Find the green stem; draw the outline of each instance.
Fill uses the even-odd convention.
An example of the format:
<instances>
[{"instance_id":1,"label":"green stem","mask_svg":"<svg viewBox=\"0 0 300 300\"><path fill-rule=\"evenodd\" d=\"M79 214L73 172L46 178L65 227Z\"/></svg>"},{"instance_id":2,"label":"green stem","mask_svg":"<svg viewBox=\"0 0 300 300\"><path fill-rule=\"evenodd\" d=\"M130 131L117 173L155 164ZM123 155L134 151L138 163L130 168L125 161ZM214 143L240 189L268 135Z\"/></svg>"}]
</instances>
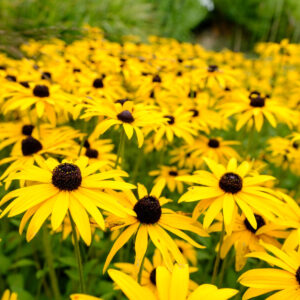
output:
<instances>
[{"instance_id":1,"label":"green stem","mask_svg":"<svg viewBox=\"0 0 300 300\"><path fill-rule=\"evenodd\" d=\"M56 275L54 267L54 261L52 253L51 246L48 229L47 228L45 224L43 227L43 243L46 261L48 266L49 270L50 281L54 296L55 300L60 300L61 298Z\"/></svg>"},{"instance_id":2,"label":"green stem","mask_svg":"<svg viewBox=\"0 0 300 300\"><path fill-rule=\"evenodd\" d=\"M121 163L123 163L123 156L125 140L125 133L123 128L121 131L120 138L120 140L118 148L117 157L116 161L115 166L114 168L116 169L118 167L120 158L121 156Z\"/></svg>"},{"instance_id":3,"label":"green stem","mask_svg":"<svg viewBox=\"0 0 300 300\"><path fill-rule=\"evenodd\" d=\"M80 252L79 243L76 231L75 224L72 218L71 214L69 214L69 216L71 223L73 236L74 242L75 253L77 261L78 267L79 276L80 282L80 292L85 293L86 291L85 283L84 281L83 268L81 254Z\"/></svg>"},{"instance_id":4,"label":"green stem","mask_svg":"<svg viewBox=\"0 0 300 300\"><path fill-rule=\"evenodd\" d=\"M145 259L146 255L144 255L143 260L142 260L138 275L138 283L141 284L142 272L143 272L144 264Z\"/></svg>"},{"instance_id":5,"label":"green stem","mask_svg":"<svg viewBox=\"0 0 300 300\"><path fill-rule=\"evenodd\" d=\"M214 266L213 271L213 273L211 283L214 284L216 282L218 270L220 262L221 247L222 247L225 232L224 227L224 220L223 222L222 229L220 237L219 246L218 252L217 255Z\"/></svg>"}]
</instances>

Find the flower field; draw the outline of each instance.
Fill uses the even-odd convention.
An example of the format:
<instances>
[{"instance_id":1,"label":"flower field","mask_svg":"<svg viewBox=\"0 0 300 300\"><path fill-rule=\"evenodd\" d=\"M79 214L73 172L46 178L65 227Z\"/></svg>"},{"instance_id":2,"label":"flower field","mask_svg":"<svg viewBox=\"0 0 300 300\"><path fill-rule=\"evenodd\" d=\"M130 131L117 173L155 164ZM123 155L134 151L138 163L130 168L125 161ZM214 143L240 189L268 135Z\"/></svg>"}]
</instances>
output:
<instances>
[{"instance_id":1,"label":"flower field","mask_svg":"<svg viewBox=\"0 0 300 300\"><path fill-rule=\"evenodd\" d=\"M217 52L206 50L198 44L184 43L168 38L150 36L147 43L142 43L134 36L125 36L122 43L107 41L100 29L86 26L86 35L68 44L62 40L32 41L21 45L22 59L15 59L0 53L0 194L0 296L2 300L64 300L90 300L109 299L151 300L300 299L300 109L300 45L284 40L279 43L258 43L253 56L227 50Z\"/></svg>"}]
</instances>

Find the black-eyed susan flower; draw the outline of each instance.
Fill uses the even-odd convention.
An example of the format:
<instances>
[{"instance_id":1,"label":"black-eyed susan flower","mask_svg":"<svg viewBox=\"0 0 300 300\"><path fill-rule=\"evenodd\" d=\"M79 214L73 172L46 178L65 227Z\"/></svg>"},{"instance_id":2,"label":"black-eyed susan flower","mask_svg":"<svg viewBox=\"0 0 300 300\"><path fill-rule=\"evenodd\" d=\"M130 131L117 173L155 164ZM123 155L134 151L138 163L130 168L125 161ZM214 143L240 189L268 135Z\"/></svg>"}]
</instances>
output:
<instances>
[{"instance_id":1,"label":"black-eyed susan flower","mask_svg":"<svg viewBox=\"0 0 300 300\"><path fill-rule=\"evenodd\" d=\"M72 106L71 101L75 102L74 98L72 101L72 95L67 94L62 91L59 85L50 85L44 82L42 82L31 86L30 89L18 84L18 89L16 89L9 94L9 99L3 104L2 109L3 113L6 114L12 111L17 111L24 112L29 111L33 107L34 107L37 117L40 118L44 117L50 121L54 125L56 124L57 114L64 112L68 112L72 113Z\"/></svg>"},{"instance_id":2,"label":"black-eyed susan flower","mask_svg":"<svg viewBox=\"0 0 300 300\"><path fill-rule=\"evenodd\" d=\"M46 125L40 133L41 137L35 137L31 135L24 135L21 140L17 141L13 147L11 155L0 160L0 165L11 163L9 165L0 178L2 180L22 169L30 167L35 164L43 164L45 154L46 155L61 156L66 157L73 153L72 157L77 156L71 150L76 144L73 138L80 137L80 133L72 129L64 128L50 128ZM11 182L10 180L7 180L5 187L8 188ZM27 127L25 129L29 131L32 129ZM25 181L21 181L22 184Z\"/></svg>"},{"instance_id":3,"label":"black-eyed susan flower","mask_svg":"<svg viewBox=\"0 0 300 300\"><path fill-rule=\"evenodd\" d=\"M257 258L270 264L273 268L253 269L248 271L241 275L238 279L240 283L248 288L243 297L244 300L250 299L271 292L277 292L274 294L264 299L298 299L300 295L300 291L299 287L300 281L300 253L293 250L284 251L272 245L265 243L261 243L270 254L263 252L257 252L246 255L249 257Z\"/></svg>"},{"instance_id":4,"label":"black-eyed susan flower","mask_svg":"<svg viewBox=\"0 0 300 300\"><path fill-rule=\"evenodd\" d=\"M236 271L240 271L246 264L247 260L246 254L257 251L264 251L264 247L260 244L260 240L273 245L280 249L281 245L277 239L280 238L285 238L288 236L288 232L285 232L282 228L278 228L277 230L273 228L276 223L268 222L265 218L258 214L254 214L258 228L254 229L244 215L238 215L235 220L232 233L229 235L225 235L224 239L221 246L221 258L224 259L227 255L231 248L234 247L235 251L235 267ZM223 224L217 223L211 226L211 230L221 230Z\"/></svg>"},{"instance_id":5,"label":"black-eyed susan flower","mask_svg":"<svg viewBox=\"0 0 300 300\"><path fill-rule=\"evenodd\" d=\"M207 229L222 209L223 212L225 228L228 234L231 234L236 216L238 207L240 208L253 228L257 229L257 222L255 218L254 211L268 218L274 218L274 214L280 214L280 210L282 206L282 202L274 194L271 189L264 187L263 183L274 179L274 177L266 175L257 175L249 176L250 166L246 161L238 166L236 159L232 158L228 163L227 167L217 163L210 159L205 158L205 161L212 173L205 171L197 171L191 176L183 176L177 177L177 180L200 184L202 186L192 186L185 194L180 197L179 202L190 202L200 200L194 210L194 217L197 218L200 214L205 213L203 226Z\"/></svg>"},{"instance_id":6,"label":"black-eyed susan flower","mask_svg":"<svg viewBox=\"0 0 300 300\"><path fill-rule=\"evenodd\" d=\"M104 104L100 105L96 101L92 101L92 103L88 104L85 112L81 118L88 118L94 116L103 116L108 117L104 120L100 121L96 128L94 132L95 136L102 134L107 131L110 127L121 124L128 138L131 139L135 130L137 138L139 147L143 146L144 135L141 129L146 126L149 126L157 122L153 109L145 107L144 105L134 105L132 101L127 101L123 104L119 103Z\"/></svg>"},{"instance_id":7,"label":"black-eyed susan flower","mask_svg":"<svg viewBox=\"0 0 300 300\"><path fill-rule=\"evenodd\" d=\"M188 174L188 170L184 169L179 169L175 166L161 166L160 165L159 170L154 170L149 172L150 177L151 176L156 176L155 180L153 181L156 183L160 182L167 186L170 191L174 192L176 188L178 192L181 193L183 192L183 184L175 179L179 176L183 176L186 174Z\"/></svg>"},{"instance_id":8,"label":"black-eyed susan flower","mask_svg":"<svg viewBox=\"0 0 300 300\"><path fill-rule=\"evenodd\" d=\"M14 198L1 214L2 217L7 214L11 217L25 212L20 225L20 232L22 232L26 224L30 220L26 235L27 241L32 240L46 220L51 214L51 226L54 231L61 225L67 214L69 212L82 238L88 246L91 242L91 227L89 219L90 214L101 229L105 228L103 217L98 208L101 208L114 213L120 216L128 216L131 212L126 213L123 207L119 204L117 199L101 189L118 189L122 190L127 189L134 188L133 185L120 181L106 179L115 179L116 177L128 175L123 171L114 170L97 174L98 165L88 165L88 158L82 157L73 163L69 162L58 163L54 158L46 160L41 167L31 166L16 174L12 178L22 180L33 181L35 184L14 190L3 197L0 204L2 205Z\"/></svg>"},{"instance_id":9,"label":"black-eyed susan flower","mask_svg":"<svg viewBox=\"0 0 300 300\"><path fill-rule=\"evenodd\" d=\"M155 300L196 300L201 299L224 300L229 299L237 294L237 290L225 288L223 289L218 289L215 285L205 284L201 285L195 289L190 295L188 291L189 281L189 270L186 264L181 266L176 264L171 272L166 268L160 265L156 270L156 284L158 292L156 297L148 288L139 285L133 278L117 270L110 269L108 272L110 276L123 292L130 300L140 300L144 299Z\"/></svg>"},{"instance_id":10,"label":"black-eyed susan flower","mask_svg":"<svg viewBox=\"0 0 300 300\"><path fill-rule=\"evenodd\" d=\"M8 290L5 290L1 298L1 300L18 300L18 296L17 293L11 292L11 291L7 289Z\"/></svg>"},{"instance_id":11,"label":"black-eyed susan flower","mask_svg":"<svg viewBox=\"0 0 300 300\"><path fill-rule=\"evenodd\" d=\"M237 117L236 130L240 130L243 126L247 125L247 128L254 126L257 131L261 131L265 118L272 125L270 126L276 127L278 123L284 122L290 127L292 127L297 119L297 114L293 111L284 103L276 99L271 98L267 96L262 95L261 93L256 91L252 91L248 96L248 98L246 94L237 101L228 102L224 104L220 105L221 110L223 114L227 117L234 115Z\"/></svg>"},{"instance_id":12,"label":"black-eyed susan flower","mask_svg":"<svg viewBox=\"0 0 300 300\"><path fill-rule=\"evenodd\" d=\"M148 236L157 249L161 252L164 262L170 269L174 258L180 264L186 263L184 258L177 245L167 232L168 231L187 241L192 245L198 248L204 247L196 242L181 230L186 230L197 234L201 236L207 236L207 234L198 223L189 217L176 213L170 209L161 207L166 203L166 199L160 196L165 183L161 180L155 184L150 193L148 193L146 188L142 185L138 184L138 199L130 192L123 193L127 196L123 201L125 207L131 210L131 213L126 217L121 218L117 216L111 215L106 219L108 226L111 230L121 229L127 227L119 236L116 240L107 257L104 267L104 272L115 255L134 234L136 234L135 245L135 266L139 271L148 246Z\"/></svg>"}]
</instances>

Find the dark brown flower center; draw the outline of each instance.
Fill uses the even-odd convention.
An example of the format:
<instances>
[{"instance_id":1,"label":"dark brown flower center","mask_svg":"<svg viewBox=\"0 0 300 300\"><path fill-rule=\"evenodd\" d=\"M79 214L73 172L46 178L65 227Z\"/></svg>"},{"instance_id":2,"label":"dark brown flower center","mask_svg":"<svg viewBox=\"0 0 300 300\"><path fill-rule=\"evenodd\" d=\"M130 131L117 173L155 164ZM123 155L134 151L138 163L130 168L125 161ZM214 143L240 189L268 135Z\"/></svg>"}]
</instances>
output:
<instances>
[{"instance_id":1,"label":"dark brown flower center","mask_svg":"<svg viewBox=\"0 0 300 300\"><path fill-rule=\"evenodd\" d=\"M169 115L166 115L163 117L168 119L168 121L167 121L169 125L171 125L175 123L175 118L173 116Z\"/></svg>"},{"instance_id":2,"label":"dark brown flower center","mask_svg":"<svg viewBox=\"0 0 300 300\"><path fill-rule=\"evenodd\" d=\"M102 78L99 78L95 79L93 83L93 87L98 89L99 88L103 88L104 86L103 80Z\"/></svg>"},{"instance_id":3,"label":"dark brown flower center","mask_svg":"<svg viewBox=\"0 0 300 300\"><path fill-rule=\"evenodd\" d=\"M26 88L29 88L30 87L28 81L22 81L20 82L19 83L19 84Z\"/></svg>"},{"instance_id":4,"label":"dark brown flower center","mask_svg":"<svg viewBox=\"0 0 300 300\"><path fill-rule=\"evenodd\" d=\"M214 72L218 70L218 66L216 65L209 65L207 71L212 73L213 72Z\"/></svg>"},{"instance_id":5,"label":"dark brown flower center","mask_svg":"<svg viewBox=\"0 0 300 300\"><path fill-rule=\"evenodd\" d=\"M221 178L219 182L219 187L226 192L234 194L238 192L242 189L242 178L237 174L230 172L229 173L225 173Z\"/></svg>"},{"instance_id":6,"label":"dark brown flower center","mask_svg":"<svg viewBox=\"0 0 300 300\"><path fill-rule=\"evenodd\" d=\"M127 98L123 98L125 99L120 99L115 101L115 103L118 103L122 105L126 102L130 100Z\"/></svg>"},{"instance_id":7,"label":"dark brown flower center","mask_svg":"<svg viewBox=\"0 0 300 300\"><path fill-rule=\"evenodd\" d=\"M85 154L87 157L92 158L98 158L99 153L98 152L96 149L88 148L87 147Z\"/></svg>"},{"instance_id":8,"label":"dark brown flower center","mask_svg":"<svg viewBox=\"0 0 300 300\"><path fill-rule=\"evenodd\" d=\"M117 118L121 121L125 123L132 123L134 121L134 117L132 115L130 111L126 110L123 111L117 115Z\"/></svg>"},{"instance_id":9,"label":"dark brown flower center","mask_svg":"<svg viewBox=\"0 0 300 300\"><path fill-rule=\"evenodd\" d=\"M171 170L170 172L169 170L169 175L172 176L178 176L178 172L173 170Z\"/></svg>"},{"instance_id":10,"label":"dark brown flower center","mask_svg":"<svg viewBox=\"0 0 300 300\"><path fill-rule=\"evenodd\" d=\"M299 267L296 272L295 276L298 283L300 284L300 267Z\"/></svg>"},{"instance_id":11,"label":"dark brown flower center","mask_svg":"<svg viewBox=\"0 0 300 300\"><path fill-rule=\"evenodd\" d=\"M218 148L220 144L218 140L213 138L211 138L208 143L208 146L212 148Z\"/></svg>"},{"instance_id":12,"label":"dark brown flower center","mask_svg":"<svg viewBox=\"0 0 300 300\"><path fill-rule=\"evenodd\" d=\"M34 128L34 126L32 125L24 125L22 128L22 134L28 136L30 136L31 135Z\"/></svg>"},{"instance_id":13,"label":"dark brown flower center","mask_svg":"<svg viewBox=\"0 0 300 300\"><path fill-rule=\"evenodd\" d=\"M300 148L299 147L299 144L295 141L294 143L293 141L292 147L296 149Z\"/></svg>"},{"instance_id":14,"label":"dark brown flower center","mask_svg":"<svg viewBox=\"0 0 300 300\"><path fill-rule=\"evenodd\" d=\"M28 136L28 137L22 140L22 142L21 146L22 152L24 156L28 156L38 152L43 149L41 142L31 136Z\"/></svg>"},{"instance_id":15,"label":"dark brown flower center","mask_svg":"<svg viewBox=\"0 0 300 300\"><path fill-rule=\"evenodd\" d=\"M192 117L196 117L199 116L199 111L195 109L190 109L189 111L193 112L193 113Z\"/></svg>"},{"instance_id":16,"label":"dark brown flower center","mask_svg":"<svg viewBox=\"0 0 300 300\"><path fill-rule=\"evenodd\" d=\"M155 268L151 271L150 276L150 280L152 284L156 286L156 268Z\"/></svg>"},{"instance_id":17,"label":"dark brown flower center","mask_svg":"<svg viewBox=\"0 0 300 300\"><path fill-rule=\"evenodd\" d=\"M53 171L52 176L52 184L61 190L65 190L70 191L75 190L81 185L82 179L81 172L78 166L74 164L68 163L62 163L57 166Z\"/></svg>"},{"instance_id":18,"label":"dark brown flower center","mask_svg":"<svg viewBox=\"0 0 300 300\"><path fill-rule=\"evenodd\" d=\"M261 97L262 96L258 96L254 98L253 96L250 100L250 105L253 107L264 107L265 105L265 98Z\"/></svg>"},{"instance_id":19,"label":"dark brown flower center","mask_svg":"<svg viewBox=\"0 0 300 300\"><path fill-rule=\"evenodd\" d=\"M18 81L17 80L16 76L12 75L8 75L5 77L8 81L14 82Z\"/></svg>"},{"instance_id":20,"label":"dark brown flower center","mask_svg":"<svg viewBox=\"0 0 300 300\"><path fill-rule=\"evenodd\" d=\"M260 215L256 214L254 215L257 223L257 229L254 229L247 219L244 220L244 223L247 229L253 233L257 233L255 232L260 228L265 225L265 221L264 220Z\"/></svg>"},{"instance_id":21,"label":"dark brown flower center","mask_svg":"<svg viewBox=\"0 0 300 300\"><path fill-rule=\"evenodd\" d=\"M48 80L49 80L53 77L52 76L50 72L43 72L41 76L41 79Z\"/></svg>"},{"instance_id":22,"label":"dark brown flower center","mask_svg":"<svg viewBox=\"0 0 300 300\"><path fill-rule=\"evenodd\" d=\"M135 211L137 215L137 219L142 223L147 224L154 224L158 222L160 218L162 213L160 204L157 198L149 195L144 197L137 202L134 207L134 211Z\"/></svg>"},{"instance_id":23,"label":"dark brown flower center","mask_svg":"<svg viewBox=\"0 0 300 300\"><path fill-rule=\"evenodd\" d=\"M88 140L85 140L84 143L83 147L84 146L86 148L90 148L90 144Z\"/></svg>"},{"instance_id":24,"label":"dark brown flower center","mask_svg":"<svg viewBox=\"0 0 300 300\"><path fill-rule=\"evenodd\" d=\"M45 97L49 97L50 95L49 88L47 86L43 85L36 85L33 90L33 95L37 97L43 98Z\"/></svg>"},{"instance_id":25,"label":"dark brown flower center","mask_svg":"<svg viewBox=\"0 0 300 300\"><path fill-rule=\"evenodd\" d=\"M161 83L162 82L161 77L157 74L154 76L153 77L152 82Z\"/></svg>"}]
</instances>

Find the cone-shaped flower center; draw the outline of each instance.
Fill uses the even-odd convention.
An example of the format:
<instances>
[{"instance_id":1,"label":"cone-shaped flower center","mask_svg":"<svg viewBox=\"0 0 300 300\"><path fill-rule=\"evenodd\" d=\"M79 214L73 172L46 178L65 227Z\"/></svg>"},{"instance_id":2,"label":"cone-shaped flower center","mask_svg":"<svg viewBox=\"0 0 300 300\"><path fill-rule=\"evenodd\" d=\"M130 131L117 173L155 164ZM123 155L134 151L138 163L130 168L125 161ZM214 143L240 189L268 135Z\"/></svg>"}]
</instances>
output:
<instances>
[{"instance_id":1,"label":"cone-shaped flower center","mask_svg":"<svg viewBox=\"0 0 300 300\"><path fill-rule=\"evenodd\" d=\"M38 152L39 151L43 149L41 142L31 136L28 136L28 137L22 140L22 144L21 146L22 152L24 156L28 156Z\"/></svg>"},{"instance_id":2,"label":"cone-shaped flower center","mask_svg":"<svg viewBox=\"0 0 300 300\"><path fill-rule=\"evenodd\" d=\"M237 174L230 172L229 173L225 173L221 178L219 182L219 187L226 192L234 194L238 192L242 189L242 178Z\"/></svg>"},{"instance_id":3,"label":"cone-shaped flower center","mask_svg":"<svg viewBox=\"0 0 300 300\"><path fill-rule=\"evenodd\" d=\"M134 117L132 115L130 111L126 110L123 111L117 115L117 118L121 121L125 123L132 123L134 121Z\"/></svg>"},{"instance_id":4,"label":"cone-shaped flower center","mask_svg":"<svg viewBox=\"0 0 300 300\"><path fill-rule=\"evenodd\" d=\"M127 98L123 98L125 99L120 99L115 101L115 103L118 103L122 105L126 102L130 100Z\"/></svg>"},{"instance_id":5,"label":"cone-shaped flower center","mask_svg":"<svg viewBox=\"0 0 300 300\"><path fill-rule=\"evenodd\" d=\"M137 219L142 223L149 224L154 224L158 222L161 216L161 207L159 202L158 199L152 196L148 195L141 199L135 204L134 209L137 215Z\"/></svg>"},{"instance_id":6,"label":"cone-shaped flower center","mask_svg":"<svg viewBox=\"0 0 300 300\"><path fill-rule=\"evenodd\" d=\"M36 85L33 90L33 92L34 96L42 98L49 97L50 95L49 88L47 86L43 85Z\"/></svg>"},{"instance_id":7,"label":"cone-shaped flower center","mask_svg":"<svg viewBox=\"0 0 300 300\"><path fill-rule=\"evenodd\" d=\"M265 98L261 97L262 96L258 96L254 98L253 96L250 101L250 105L253 107L264 107L265 105Z\"/></svg>"},{"instance_id":8,"label":"cone-shaped flower center","mask_svg":"<svg viewBox=\"0 0 300 300\"><path fill-rule=\"evenodd\" d=\"M163 117L168 119L167 123L168 121L168 125L169 124L171 125L175 123L175 118L173 116L169 115L166 115Z\"/></svg>"},{"instance_id":9,"label":"cone-shaped flower center","mask_svg":"<svg viewBox=\"0 0 300 300\"><path fill-rule=\"evenodd\" d=\"M48 80L50 80L52 78L52 74L49 72L43 72L41 76L41 79Z\"/></svg>"},{"instance_id":10,"label":"cone-shaped flower center","mask_svg":"<svg viewBox=\"0 0 300 300\"><path fill-rule=\"evenodd\" d=\"M103 80L100 78L98 78L94 80L93 85L94 88L103 88L104 87Z\"/></svg>"},{"instance_id":11,"label":"cone-shaped flower center","mask_svg":"<svg viewBox=\"0 0 300 300\"><path fill-rule=\"evenodd\" d=\"M162 82L161 77L157 74L153 77L152 82L162 83L160 82Z\"/></svg>"},{"instance_id":12,"label":"cone-shaped flower center","mask_svg":"<svg viewBox=\"0 0 300 300\"><path fill-rule=\"evenodd\" d=\"M71 191L77 189L80 185L82 181L81 171L80 170L78 166L70 163L62 163L57 166L53 171L52 176L52 184L58 188L58 189L63 190Z\"/></svg>"},{"instance_id":13,"label":"cone-shaped flower center","mask_svg":"<svg viewBox=\"0 0 300 300\"><path fill-rule=\"evenodd\" d=\"M220 144L218 140L213 138L209 140L208 145L209 147L214 148L218 148Z\"/></svg>"},{"instance_id":14,"label":"cone-shaped flower center","mask_svg":"<svg viewBox=\"0 0 300 300\"><path fill-rule=\"evenodd\" d=\"M207 70L209 71L207 72L214 72L218 70L218 66L216 65L209 65Z\"/></svg>"},{"instance_id":15,"label":"cone-shaped flower center","mask_svg":"<svg viewBox=\"0 0 300 300\"><path fill-rule=\"evenodd\" d=\"M174 170L170 170L172 171L169 171L169 175L172 176L178 176L178 172Z\"/></svg>"},{"instance_id":16,"label":"cone-shaped flower center","mask_svg":"<svg viewBox=\"0 0 300 300\"><path fill-rule=\"evenodd\" d=\"M150 280L152 284L156 286L156 268L155 268L151 271L150 276Z\"/></svg>"},{"instance_id":17,"label":"cone-shaped flower center","mask_svg":"<svg viewBox=\"0 0 300 300\"><path fill-rule=\"evenodd\" d=\"M92 158L98 158L99 153L98 152L96 149L88 148L87 147L85 154L87 157Z\"/></svg>"},{"instance_id":18,"label":"cone-shaped flower center","mask_svg":"<svg viewBox=\"0 0 300 300\"><path fill-rule=\"evenodd\" d=\"M24 125L22 128L22 134L28 136L30 136L31 135L34 128L34 126L32 125Z\"/></svg>"},{"instance_id":19,"label":"cone-shaped flower center","mask_svg":"<svg viewBox=\"0 0 300 300\"><path fill-rule=\"evenodd\" d=\"M260 228L265 225L265 221L264 220L260 215L256 214L254 215L257 223L257 229L254 229L247 219L244 220L244 223L247 229L253 233L257 233L255 232Z\"/></svg>"},{"instance_id":20,"label":"cone-shaped flower center","mask_svg":"<svg viewBox=\"0 0 300 300\"><path fill-rule=\"evenodd\" d=\"M297 282L300 284L300 267L299 267L296 272L296 276L295 274Z\"/></svg>"},{"instance_id":21,"label":"cone-shaped flower center","mask_svg":"<svg viewBox=\"0 0 300 300\"><path fill-rule=\"evenodd\" d=\"M193 113L192 117L196 117L199 116L199 111L195 109L190 109L189 111L193 112Z\"/></svg>"}]
</instances>

